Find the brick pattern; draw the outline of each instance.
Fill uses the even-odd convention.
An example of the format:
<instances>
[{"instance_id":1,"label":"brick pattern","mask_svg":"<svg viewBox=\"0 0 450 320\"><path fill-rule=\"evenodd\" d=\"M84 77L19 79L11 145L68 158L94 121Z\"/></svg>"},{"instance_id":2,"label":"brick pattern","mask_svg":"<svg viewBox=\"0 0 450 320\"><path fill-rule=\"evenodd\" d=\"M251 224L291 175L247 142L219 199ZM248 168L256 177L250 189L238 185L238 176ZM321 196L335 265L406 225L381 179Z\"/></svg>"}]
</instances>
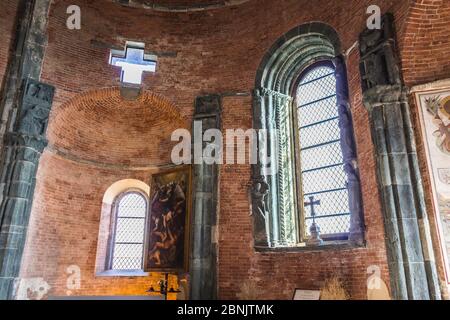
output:
<instances>
[{"instance_id":1,"label":"brick pattern","mask_svg":"<svg viewBox=\"0 0 450 320\"><path fill-rule=\"evenodd\" d=\"M412 86L450 77L450 60L447 53L450 49L449 29L450 13L450 2L446 0L423 0L414 2L408 13L404 34L400 42L401 50L401 57L405 81L408 86Z\"/></svg>"},{"instance_id":2,"label":"brick pattern","mask_svg":"<svg viewBox=\"0 0 450 320\"><path fill-rule=\"evenodd\" d=\"M3 7L0 11L0 40L2 44L0 47L0 88L3 88L4 82L5 72L7 72L8 60L11 53L14 40L15 32L15 18L19 4L19 0L3 0L1 6Z\"/></svg>"},{"instance_id":3,"label":"brick pattern","mask_svg":"<svg viewBox=\"0 0 450 320\"><path fill-rule=\"evenodd\" d=\"M180 115L175 106L161 96L145 92L135 101L127 101L122 99L118 88L96 90L80 95L63 105L55 105L52 111L48 133L49 143L52 148L68 153L73 157L113 165L141 166L154 165L166 165L171 163L171 151L176 142L171 142L171 135L174 130L181 128L189 128L188 124ZM156 141L150 144L149 141Z\"/></svg>"},{"instance_id":4,"label":"brick pattern","mask_svg":"<svg viewBox=\"0 0 450 320\"><path fill-rule=\"evenodd\" d=\"M145 42L148 50L159 52L157 74L145 75L144 87L153 93L165 97L186 122L192 119L194 97L210 93L250 92L254 85L256 71L264 54L282 34L300 24L313 21L325 21L338 31L344 51L352 46L365 26L365 12L368 5L379 4L383 12L392 11L395 15L404 76L408 85L449 76L448 43L445 27L450 21L447 0L350 0L346 1L252 0L239 6L204 12L182 13L166 13L122 7L108 0L58 0L52 4L48 30L49 42L43 68L42 81L54 84L57 89L49 131L51 145L72 156L71 160L56 155L49 150L44 153L38 175L38 182L21 276L43 276L53 286L51 294L64 295L66 291L66 267L74 263L82 268L82 290L73 294L143 294L151 278L95 278L94 273L102 194L111 183L124 178L134 178L149 181L151 170L140 167L164 163L168 157L167 133L174 117L163 110L161 114L147 109L149 104L119 101L117 91L104 89L118 85L120 70L108 65L109 47L122 48L126 39ZM329 274L336 273L344 279L352 298L366 298L366 270L369 265L379 265L383 279L389 283L383 227L368 116L362 105L357 50L353 50L348 57L347 66L361 177L368 248L294 253L254 253L248 191L250 166L222 166L220 174L219 259L219 297L226 299L237 298L241 284L249 278L256 282L262 298L291 299L294 287L318 288ZM223 128L249 128L251 124L251 97L229 97L224 99ZM10 43L15 8L18 1L5 0L0 13L0 36L4 43ZM68 30L65 26L67 5L78 4L82 10L82 31ZM7 45L0 48L0 76L7 64ZM104 92L101 98L92 92Z\"/></svg>"}]
</instances>

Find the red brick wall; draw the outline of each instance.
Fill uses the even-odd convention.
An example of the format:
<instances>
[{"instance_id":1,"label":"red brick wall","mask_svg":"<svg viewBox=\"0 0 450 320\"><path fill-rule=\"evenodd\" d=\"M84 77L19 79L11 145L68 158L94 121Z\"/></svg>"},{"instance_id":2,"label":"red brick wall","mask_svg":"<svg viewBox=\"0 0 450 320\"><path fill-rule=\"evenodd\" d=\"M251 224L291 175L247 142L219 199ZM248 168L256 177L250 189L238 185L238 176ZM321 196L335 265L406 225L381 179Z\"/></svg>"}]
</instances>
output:
<instances>
[{"instance_id":1,"label":"red brick wall","mask_svg":"<svg viewBox=\"0 0 450 320\"><path fill-rule=\"evenodd\" d=\"M81 272L81 290L72 290L72 295L143 295L154 279L149 277L135 278L123 278L95 277L95 266L100 217L103 195L107 188L116 181L128 178L134 178L149 182L149 171L131 171L110 169L106 168L102 169L91 165L83 165L57 156L47 151L42 158L38 176L38 181L29 228L26 247L22 263L21 278L43 277L52 288L49 292L49 296L66 296L68 275L66 269L72 265L80 266Z\"/></svg>"},{"instance_id":2,"label":"red brick wall","mask_svg":"<svg viewBox=\"0 0 450 320\"><path fill-rule=\"evenodd\" d=\"M3 89L4 83L3 84L5 74L13 43L15 32L15 23L19 0L3 0L1 4L0 17L0 43L3 43L0 47L0 89Z\"/></svg>"},{"instance_id":3,"label":"red brick wall","mask_svg":"<svg viewBox=\"0 0 450 320\"><path fill-rule=\"evenodd\" d=\"M119 89L113 88L89 92L74 99L67 104L54 106L49 124L48 137L50 146L83 160L96 161L117 166L130 166L135 167L153 165L166 165L171 163L170 154L175 143L171 142L171 134L176 129L189 127L187 122L180 116L176 107L161 97L146 92L135 101L126 101L121 98Z\"/></svg>"},{"instance_id":4,"label":"red brick wall","mask_svg":"<svg viewBox=\"0 0 450 320\"><path fill-rule=\"evenodd\" d=\"M450 49L450 29L449 25L450 21L450 2L445 0L423 0L414 2L409 11L406 22L404 36L400 39L401 55L405 82L408 86L412 86L450 77L450 58L447 56Z\"/></svg>"},{"instance_id":5,"label":"red brick wall","mask_svg":"<svg viewBox=\"0 0 450 320\"><path fill-rule=\"evenodd\" d=\"M257 69L264 54L281 35L298 25L313 21L324 21L337 29L344 51L352 46L365 26L365 12L368 5L379 4L383 11L394 11L400 36L410 32L405 23L410 20L408 0L350 0L346 1L252 0L238 7L195 13L164 13L126 8L105 0L59 0L50 8L49 41L41 80L55 85L57 90L49 133L50 142L75 157L73 161L56 156L47 151L41 162L22 275L49 278L55 294L64 294L67 264L78 264L83 268L82 294L141 294L146 285L144 279L94 279L95 253L102 194L111 183L124 178L149 179L149 171L135 168L148 164L161 164L158 159L167 157L168 146L164 144L166 131L157 132L151 128L160 115L145 110L144 104L115 104L110 110L108 95L101 104L93 101L83 104L67 103L85 92L118 85L119 71L108 65L109 46L122 47L126 39L145 42L148 50L160 52L156 75L145 75L144 88L165 97L174 104L182 116L189 121L193 112L193 102L196 96L207 93L248 92L253 88ZM367 228L367 248L293 253L255 253L252 244L252 230L247 189L250 176L250 166L222 166L220 174L219 263L219 297L227 299L236 298L240 291L239 284L251 278L259 285L261 298L291 299L294 287L317 288L333 271L342 276L353 298L366 298L367 266L378 265L382 271L382 278L389 283L382 221L368 117L362 105L357 52L353 51L348 58L349 83L361 174L365 217ZM224 99L223 128L251 127L251 97L230 97ZM445 74L433 60L431 69L413 60L418 75L411 74L407 59L414 48L420 48L421 37L416 37L417 45L412 47L400 38L405 79L428 79ZM82 31L65 29L66 7L76 3L82 8ZM435 49L434 54L444 59L444 49ZM424 26L428 17L422 16Z\"/></svg>"}]
</instances>

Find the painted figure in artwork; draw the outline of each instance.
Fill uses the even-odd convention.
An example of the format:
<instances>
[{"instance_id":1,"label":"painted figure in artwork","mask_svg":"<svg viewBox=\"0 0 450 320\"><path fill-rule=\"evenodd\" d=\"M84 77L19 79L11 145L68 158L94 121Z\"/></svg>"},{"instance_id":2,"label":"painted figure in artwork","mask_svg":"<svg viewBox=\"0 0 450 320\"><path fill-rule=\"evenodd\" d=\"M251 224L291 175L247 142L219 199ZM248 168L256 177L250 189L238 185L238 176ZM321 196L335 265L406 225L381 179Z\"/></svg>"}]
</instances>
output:
<instances>
[{"instance_id":1,"label":"painted figure in artwork","mask_svg":"<svg viewBox=\"0 0 450 320\"><path fill-rule=\"evenodd\" d=\"M428 112L434 116L433 123L437 126L437 130L432 133L437 139L436 143L440 150L445 153L450 155L450 97L444 98L446 99L441 99L439 95L425 100Z\"/></svg>"},{"instance_id":2,"label":"painted figure in artwork","mask_svg":"<svg viewBox=\"0 0 450 320\"><path fill-rule=\"evenodd\" d=\"M150 233L148 257L148 266L151 268L172 269L183 266L184 254L184 246L185 226L187 210L187 186L183 176L179 179L175 179L169 182L157 183L155 185L154 192L151 204L151 210Z\"/></svg>"}]
</instances>

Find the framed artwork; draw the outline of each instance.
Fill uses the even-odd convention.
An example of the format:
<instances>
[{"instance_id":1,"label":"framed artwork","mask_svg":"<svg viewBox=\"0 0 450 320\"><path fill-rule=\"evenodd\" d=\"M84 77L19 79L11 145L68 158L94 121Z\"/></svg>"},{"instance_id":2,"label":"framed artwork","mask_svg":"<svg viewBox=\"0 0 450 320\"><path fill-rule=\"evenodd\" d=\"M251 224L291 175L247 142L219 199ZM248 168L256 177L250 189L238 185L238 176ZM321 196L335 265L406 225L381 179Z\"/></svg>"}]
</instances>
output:
<instances>
[{"instance_id":1,"label":"framed artwork","mask_svg":"<svg viewBox=\"0 0 450 320\"><path fill-rule=\"evenodd\" d=\"M418 110L422 136L425 151L427 158L427 165L431 183L436 222L442 255L444 260L447 285L450 285L450 79L418 86L412 88Z\"/></svg>"},{"instance_id":2,"label":"framed artwork","mask_svg":"<svg viewBox=\"0 0 450 320\"><path fill-rule=\"evenodd\" d=\"M145 271L164 272L184 272L188 271L190 228L191 190L191 167L182 167L176 169L156 174L152 176L150 195L149 216L147 224L147 234L145 250Z\"/></svg>"}]
</instances>

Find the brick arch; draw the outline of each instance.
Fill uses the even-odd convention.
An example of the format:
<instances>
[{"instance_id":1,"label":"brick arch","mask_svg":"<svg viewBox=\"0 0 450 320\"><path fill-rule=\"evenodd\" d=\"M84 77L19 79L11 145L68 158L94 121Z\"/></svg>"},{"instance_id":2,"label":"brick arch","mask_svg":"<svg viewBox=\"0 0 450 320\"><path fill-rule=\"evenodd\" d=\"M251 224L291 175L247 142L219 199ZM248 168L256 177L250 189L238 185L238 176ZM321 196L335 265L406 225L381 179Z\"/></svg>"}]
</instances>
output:
<instances>
[{"instance_id":1,"label":"brick arch","mask_svg":"<svg viewBox=\"0 0 450 320\"><path fill-rule=\"evenodd\" d=\"M450 62L447 58L450 50L450 40L448 36L448 28L450 21L450 2L446 0L412 0L407 16L406 15L404 26L399 44L400 48L403 72L404 78L406 85L411 86L450 77Z\"/></svg>"},{"instance_id":2,"label":"brick arch","mask_svg":"<svg viewBox=\"0 0 450 320\"><path fill-rule=\"evenodd\" d=\"M176 106L165 98L149 91L145 91L134 101L125 100L121 97L119 88L115 87L91 91L78 95L66 103L55 107L52 113L48 128L49 150L69 158L109 165L139 166L158 165L165 165L170 163L171 146L176 145L171 140L171 135L174 130L181 128L188 128L187 122L180 114Z\"/></svg>"}]
</instances>

